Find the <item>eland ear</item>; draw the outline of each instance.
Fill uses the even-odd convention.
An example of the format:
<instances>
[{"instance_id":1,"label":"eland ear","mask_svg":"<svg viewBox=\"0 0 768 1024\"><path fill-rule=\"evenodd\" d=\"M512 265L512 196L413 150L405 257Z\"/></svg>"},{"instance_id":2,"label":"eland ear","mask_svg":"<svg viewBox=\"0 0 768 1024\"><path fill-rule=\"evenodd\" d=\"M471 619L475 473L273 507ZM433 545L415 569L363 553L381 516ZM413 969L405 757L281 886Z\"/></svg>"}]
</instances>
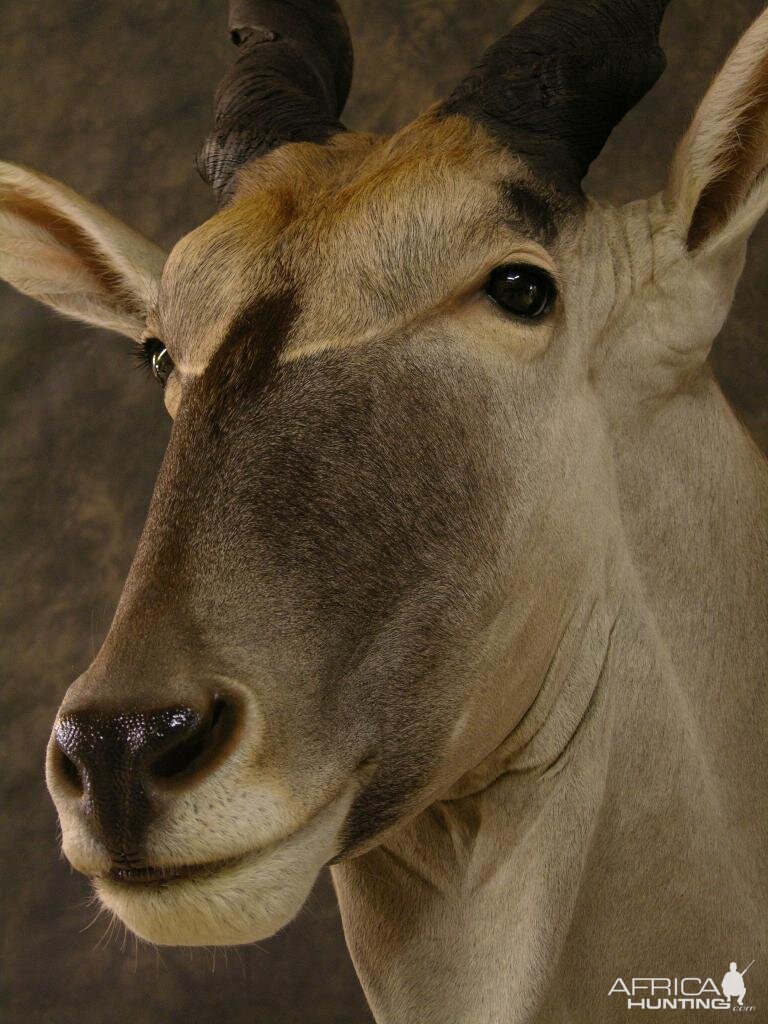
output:
<instances>
[{"instance_id":1,"label":"eland ear","mask_svg":"<svg viewBox=\"0 0 768 1024\"><path fill-rule=\"evenodd\" d=\"M677 151L665 195L666 205L690 253L703 255L723 253L745 241L768 206L768 17L766 10L743 36L710 87Z\"/></svg>"},{"instance_id":2,"label":"eland ear","mask_svg":"<svg viewBox=\"0 0 768 1024\"><path fill-rule=\"evenodd\" d=\"M165 254L153 244L106 212L56 181L17 165L0 162L0 277L21 291L65 314L86 322L137 338L141 336L148 311L155 299Z\"/></svg>"}]
</instances>

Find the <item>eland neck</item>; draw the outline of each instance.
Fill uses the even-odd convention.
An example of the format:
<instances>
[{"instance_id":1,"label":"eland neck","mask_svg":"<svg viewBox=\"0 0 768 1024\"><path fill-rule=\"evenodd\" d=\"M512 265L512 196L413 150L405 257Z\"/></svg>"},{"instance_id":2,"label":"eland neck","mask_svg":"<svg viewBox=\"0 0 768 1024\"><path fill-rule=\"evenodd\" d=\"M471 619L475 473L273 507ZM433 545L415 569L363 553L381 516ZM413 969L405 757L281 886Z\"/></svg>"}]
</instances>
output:
<instances>
[{"instance_id":1,"label":"eland neck","mask_svg":"<svg viewBox=\"0 0 768 1024\"><path fill-rule=\"evenodd\" d=\"M768 580L768 472L763 458L736 419L706 370L653 415L606 417L614 452L621 543L607 561L601 587L575 600L535 701L506 740L451 790L369 853L332 868L350 951L378 1022L566 1022L575 997L605 1020L625 1020L626 1003L608 994L616 977L716 975L724 937L753 944L760 927L758 908L768 896L761 888L759 822L768 818L768 805L757 806L766 767L760 739L765 727L764 683ZM586 970L582 950L588 949L592 968Z\"/></svg>"}]
</instances>

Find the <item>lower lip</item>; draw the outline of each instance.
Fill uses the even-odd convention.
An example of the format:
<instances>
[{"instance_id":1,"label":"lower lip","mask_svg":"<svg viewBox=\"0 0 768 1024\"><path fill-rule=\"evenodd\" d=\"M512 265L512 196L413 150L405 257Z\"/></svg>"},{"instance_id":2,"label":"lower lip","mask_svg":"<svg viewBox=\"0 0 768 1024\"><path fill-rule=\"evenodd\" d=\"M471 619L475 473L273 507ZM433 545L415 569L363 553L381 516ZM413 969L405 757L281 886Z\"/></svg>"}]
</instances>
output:
<instances>
[{"instance_id":1,"label":"lower lip","mask_svg":"<svg viewBox=\"0 0 768 1024\"><path fill-rule=\"evenodd\" d=\"M101 878L111 882L132 887L164 886L177 882L207 878L241 862L247 855L196 865L185 865L176 867L114 868Z\"/></svg>"}]
</instances>

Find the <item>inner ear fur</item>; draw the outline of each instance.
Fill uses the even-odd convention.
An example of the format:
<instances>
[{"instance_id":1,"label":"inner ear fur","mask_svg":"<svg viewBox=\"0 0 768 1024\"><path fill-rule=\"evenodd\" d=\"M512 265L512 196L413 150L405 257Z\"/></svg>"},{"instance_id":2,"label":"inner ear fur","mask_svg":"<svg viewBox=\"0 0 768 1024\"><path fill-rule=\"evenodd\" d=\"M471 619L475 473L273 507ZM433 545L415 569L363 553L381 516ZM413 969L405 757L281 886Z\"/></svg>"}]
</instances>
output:
<instances>
[{"instance_id":1,"label":"inner ear fur","mask_svg":"<svg viewBox=\"0 0 768 1024\"><path fill-rule=\"evenodd\" d=\"M678 148L667 192L668 203L679 215L688 250L697 251L710 241L740 241L752 230L768 202L766 167L768 160L768 15L766 11L742 38L715 79L699 108L688 132Z\"/></svg>"},{"instance_id":2,"label":"inner ear fur","mask_svg":"<svg viewBox=\"0 0 768 1024\"><path fill-rule=\"evenodd\" d=\"M102 209L60 183L23 167L0 161L0 276L19 290L67 315L134 337L140 336L147 312L154 298L165 255L159 248Z\"/></svg>"}]
</instances>

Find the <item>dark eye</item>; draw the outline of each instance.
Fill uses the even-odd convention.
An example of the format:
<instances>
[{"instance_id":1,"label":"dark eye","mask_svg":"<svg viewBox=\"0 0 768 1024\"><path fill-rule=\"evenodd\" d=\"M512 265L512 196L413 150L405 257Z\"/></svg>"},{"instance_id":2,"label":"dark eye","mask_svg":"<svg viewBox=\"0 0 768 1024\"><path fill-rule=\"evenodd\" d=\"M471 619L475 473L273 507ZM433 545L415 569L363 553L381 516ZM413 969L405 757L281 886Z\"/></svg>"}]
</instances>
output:
<instances>
[{"instance_id":1,"label":"dark eye","mask_svg":"<svg viewBox=\"0 0 768 1024\"><path fill-rule=\"evenodd\" d=\"M164 387L174 367L173 362L163 342L159 338L149 337L143 340L140 354L141 360L147 367L158 382Z\"/></svg>"},{"instance_id":2,"label":"dark eye","mask_svg":"<svg viewBox=\"0 0 768 1024\"><path fill-rule=\"evenodd\" d=\"M542 317L552 308L556 295L555 282L547 272L535 266L524 264L509 264L494 269L486 286L486 293L507 312L524 319L534 319Z\"/></svg>"}]
</instances>

